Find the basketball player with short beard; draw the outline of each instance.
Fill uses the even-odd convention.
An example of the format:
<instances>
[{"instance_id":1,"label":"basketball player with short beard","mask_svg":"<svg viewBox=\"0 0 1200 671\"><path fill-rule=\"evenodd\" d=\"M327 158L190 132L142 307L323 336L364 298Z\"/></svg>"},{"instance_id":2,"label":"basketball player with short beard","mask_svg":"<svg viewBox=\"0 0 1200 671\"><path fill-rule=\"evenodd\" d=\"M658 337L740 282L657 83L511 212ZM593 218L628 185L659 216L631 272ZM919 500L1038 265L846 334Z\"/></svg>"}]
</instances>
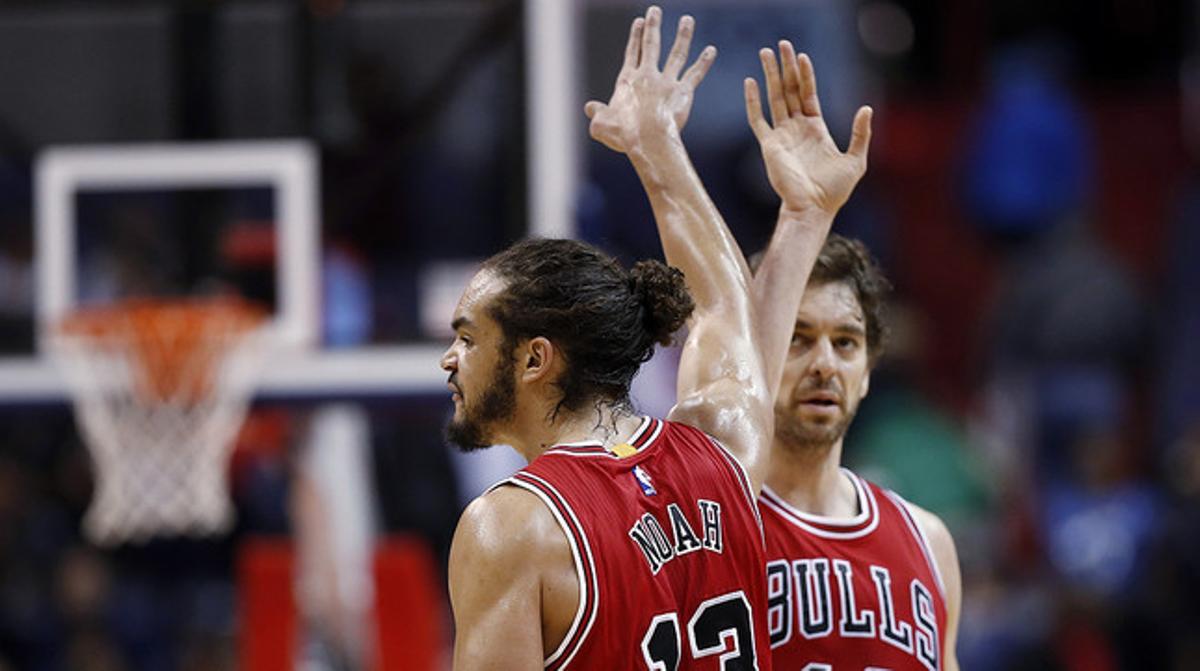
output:
<instances>
[{"instance_id":1,"label":"basketball player with short beard","mask_svg":"<svg viewBox=\"0 0 1200 671\"><path fill-rule=\"evenodd\" d=\"M775 428L769 472L759 500L767 544L768 616L773 662L778 669L836 670L869 669L958 670L954 649L961 601L961 579L953 540L941 519L841 467L843 437L869 387L870 372L883 350L885 329L882 310L889 283L861 243L830 234L823 247L784 248L773 240L755 273L756 323L760 338L775 338L782 323L791 324L791 341L775 405ZM772 123L766 122L756 96L748 96L748 120L760 144L772 186L782 198L785 212L803 203L806 176L788 168L784 148L822 141L823 124L812 65L806 55L796 55L789 43L781 43L782 69L768 50L762 53ZM774 294L789 289L781 273L796 264L811 269L798 311L782 313L771 309ZM750 80L746 90L757 91Z\"/></svg>"}]
</instances>

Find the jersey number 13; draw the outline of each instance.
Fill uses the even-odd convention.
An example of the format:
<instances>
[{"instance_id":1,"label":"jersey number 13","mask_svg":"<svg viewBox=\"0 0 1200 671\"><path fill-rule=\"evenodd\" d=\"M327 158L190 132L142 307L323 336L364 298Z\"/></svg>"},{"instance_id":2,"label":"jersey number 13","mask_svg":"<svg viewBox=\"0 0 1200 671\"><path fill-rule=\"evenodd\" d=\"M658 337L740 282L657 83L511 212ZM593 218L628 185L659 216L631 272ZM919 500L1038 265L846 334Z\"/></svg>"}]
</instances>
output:
<instances>
[{"instance_id":1,"label":"jersey number 13","mask_svg":"<svg viewBox=\"0 0 1200 671\"><path fill-rule=\"evenodd\" d=\"M691 658L696 659L719 655L720 671L758 671L751 607L743 592L739 590L706 600L700 604L688 623L687 629ZM677 671L683 650L678 615L673 612L654 616L641 642L642 653L649 671ZM732 646L725 644L731 638Z\"/></svg>"}]
</instances>

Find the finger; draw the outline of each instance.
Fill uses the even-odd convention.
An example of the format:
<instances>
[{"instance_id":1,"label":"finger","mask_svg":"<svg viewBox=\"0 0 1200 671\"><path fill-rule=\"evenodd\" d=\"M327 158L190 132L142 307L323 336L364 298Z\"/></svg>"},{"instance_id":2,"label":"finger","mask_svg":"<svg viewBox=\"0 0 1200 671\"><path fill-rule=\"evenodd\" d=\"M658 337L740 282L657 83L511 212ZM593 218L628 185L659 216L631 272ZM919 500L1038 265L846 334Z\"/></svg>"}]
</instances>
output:
<instances>
[{"instance_id":1,"label":"finger","mask_svg":"<svg viewBox=\"0 0 1200 671\"><path fill-rule=\"evenodd\" d=\"M821 111L819 99L817 92L815 75L811 60L807 54L800 54L798 58L798 67L801 79L801 98L803 113L807 116L821 116Z\"/></svg>"},{"instance_id":2,"label":"finger","mask_svg":"<svg viewBox=\"0 0 1200 671\"><path fill-rule=\"evenodd\" d=\"M584 111L588 119L592 119L605 105L605 103L595 100L586 102Z\"/></svg>"},{"instance_id":3,"label":"finger","mask_svg":"<svg viewBox=\"0 0 1200 671\"><path fill-rule=\"evenodd\" d=\"M771 111L772 125L777 126L788 118L786 102L784 98L778 65L773 51L764 47L759 53L766 81L768 105Z\"/></svg>"},{"instance_id":4,"label":"finger","mask_svg":"<svg viewBox=\"0 0 1200 671\"><path fill-rule=\"evenodd\" d=\"M752 131L757 139L761 142L770 128L763 115L761 101L757 82L752 78L747 77L744 81L744 91L747 119Z\"/></svg>"},{"instance_id":5,"label":"finger","mask_svg":"<svg viewBox=\"0 0 1200 671\"><path fill-rule=\"evenodd\" d=\"M664 66L663 73L671 79L677 78L687 60L694 31L694 19L688 15L684 15L679 22L675 41Z\"/></svg>"},{"instance_id":6,"label":"finger","mask_svg":"<svg viewBox=\"0 0 1200 671\"><path fill-rule=\"evenodd\" d=\"M642 43L640 66L657 68L660 54L660 29L662 17L661 8L652 5L647 11Z\"/></svg>"},{"instance_id":7,"label":"finger","mask_svg":"<svg viewBox=\"0 0 1200 671\"><path fill-rule=\"evenodd\" d=\"M693 64L684 74L681 81L691 89L695 90L703 80L714 62L717 52L714 46L708 45L701 53L697 59Z\"/></svg>"},{"instance_id":8,"label":"finger","mask_svg":"<svg viewBox=\"0 0 1200 671\"><path fill-rule=\"evenodd\" d=\"M867 159L872 132L871 123L873 116L873 109L869 106L862 106L857 112L853 121L852 134L848 154L861 160L864 166Z\"/></svg>"},{"instance_id":9,"label":"finger","mask_svg":"<svg viewBox=\"0 0 1200 671\"><path fill-rule=\"evenodd\" d=\"M623 69L632 69L637 67L640 57L643 31L645 23L643 17L638 17L632 22L623 65Z\"/></svg>"},{"instance_id":10,"label":"finger","mask_svg":"<svg viewBox=\"0 0 1200 671\"><path fill-rule=\"evenodd\" d=\"M779 43L779 50L782 67L783 85L785 101L790 114L802 114L801 92L802 88L800 73L794 49L790 41L782 40Z\"/></svg>"}]
</instances>

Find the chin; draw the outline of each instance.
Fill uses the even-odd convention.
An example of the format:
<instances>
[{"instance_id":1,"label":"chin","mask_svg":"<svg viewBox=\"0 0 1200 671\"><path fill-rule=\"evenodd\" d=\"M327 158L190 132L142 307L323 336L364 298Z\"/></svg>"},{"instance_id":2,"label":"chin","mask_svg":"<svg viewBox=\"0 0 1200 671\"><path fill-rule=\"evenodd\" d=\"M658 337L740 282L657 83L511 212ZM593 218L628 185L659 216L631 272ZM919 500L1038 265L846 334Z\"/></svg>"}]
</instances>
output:
<instances>
[{"instance_id":1,"label":"chin","mask_svg":"<svg viewBox=\"0 0 1200 671\"><path fill-rule=\"evenodd\" d=\"M776 426L776 435L785 443L807 447L822 448L831 446L843 437L846 427L844 423L835 418L823 419L823 421L795 420Z\"/></svg>"},{"instance_id":2,"label":"chin","mask_svg":"<svg viewBox=\"0 0 1200 671\"><path fill-rule=\"evenodd\" d=\"M444 433L445 440L463 452L473 452L490 447L495 443L485 433L478 424L461 419L457 410L454 418L445 426Z\"/></svg>"}]
</instances>

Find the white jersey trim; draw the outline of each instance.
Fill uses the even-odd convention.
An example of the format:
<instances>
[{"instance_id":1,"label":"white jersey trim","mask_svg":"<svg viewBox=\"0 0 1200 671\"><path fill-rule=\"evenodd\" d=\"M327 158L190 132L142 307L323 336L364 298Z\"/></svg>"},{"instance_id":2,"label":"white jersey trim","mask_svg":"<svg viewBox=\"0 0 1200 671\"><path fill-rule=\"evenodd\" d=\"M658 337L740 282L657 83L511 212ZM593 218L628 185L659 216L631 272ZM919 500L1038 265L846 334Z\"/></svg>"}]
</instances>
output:
<instances>
[{"instance_id":1,"label":"white jersey trim","mask_svg":"<svg viewBox=\"0 0 1200 671\"><path fill-rule=\"evenodd\" d=\"M738 482L738 486L745 498L747 504L753 513L760 529L760 535L764 535L764 548L765 546L765 534L763 534L763 525L760 511L756 502L756 498L751 486L751 480L745 467L737 457L717 439L708 434L703 433L716 448L718 452L735 471L735 478Z\"/></svg>"},{"instance_id":2,"label":"white jersey trim","mask_svg":"<svg viewBox=\"0 0 1200 671\"><path fill-rule=\"evenodd\" d=\"M544 454L556 454L573 457L582 457L586 458L605 457L616 460L623 458L606 449L602 442L594 440L586 440L569 443L560 443L547 450ZM644 416L640 425L629 437L625 442L631 444L637 441L646 431L648 427L654 426L653 432L643 445L636 448L635 454L654 444L660 435L665 425L664 421L655 422L655 418ZM597 448L592 451L580 451L561 448L590 448Z\"/></svg>"},{"instance_id":3,"label":"white jersey trim","mask_svg":"<svg viewBox=\"0 0 1200 671\"><path fill-rule=\"evenodd\" d=\"M933 574L943 601L945 601L945 587L941 572L932 550L932 546L920 524L912 508L912 504L895 492L890 490L884 490L893 504L897 506L906 522L910 532L914 537L923 554L932 574Z\"/></svg>"},{"instance_id":4,"label":"white jersey trim","mask_svg":"<svg viewBox=\"0 0 1200 671\"><path fill-rule=\"evenodd\" d=\"M543 454L552 454L580 458L588 458L607 457L613 459L619 459L616 455L604 449L602 445L598 443L592 444L575 444L559 446L545 451ZM596 449L592 451L573 451L565 449L557 449L560 447L595 447Z\"/></svg>"},{"instance_id":5,"label":"white jersey trim","mask_svg":"<svg viewBox=\"0 0 1200 671\"><path fill-rule=\"evenodd\" d=\"M849 519L815 515L805 512L793 506L764 484L760 502L777 513L787 521L809 533L819 537L831 539L849 539L860 538L873 532L878 526L880 518L878 504L872 491L858 476L848 469L842 468L841 471L848 476L855 488L861 512ZM818 524L854 530L839 531L813 526Z\"/></svg>"},{"instance_id":6,"label":"white jersey trim","mask_svg":"<svg viewBox=\"0 0 1200 671\"><path fill-rule=\"evenodd\" d=\"M557 649L544 660L544 668L556 663L560 658L564 658L559 669L565 669L586 641L597 616L599 603L598 576L586 532L570 506L560 492L544 479L523 470L520 475L535 481L553 493L558 500L558 505L536 486L521 481L514 476L498 484L509 484L520 487L536 495L549 509L562 528L571 547L580 591L578 608L571 626ZM582 549L576 544L572 528L560 512L559 505L570 516L572 524L582 542ZM586 580L582 562L585 557L591 570L592 580L590 586ZM583 622L583 631L571 650L567 649L579 628Z\"/></svg>"},{"instance_id":7,"label":"white jersey trim","mask_svg":"<svg viewBox=\"0 0 1200 671\"><path fill-rule=\"evenodd\" d=\"M598 447L604 447L600 441L588 439L590 440L584 440L566 443L557 443L552 449L563 447L589 447L593 446Z\"/></svg>"},{"instance_id":8,"label":"white jersey trim","mask_svg":"<svg viewBox=\"0 0 1200 671\"><path fill-rule=\"evenodd\" d=\"M625 442L632 445L640 438L653 423L653 418L647 416L643 416L643 420L639 426L628 438ZM647 445L652 443L657 437L657 431L656 434L647 441ZM658 431L661 431L661 423L658 428Z\"/></svg>"}]
</instances>

